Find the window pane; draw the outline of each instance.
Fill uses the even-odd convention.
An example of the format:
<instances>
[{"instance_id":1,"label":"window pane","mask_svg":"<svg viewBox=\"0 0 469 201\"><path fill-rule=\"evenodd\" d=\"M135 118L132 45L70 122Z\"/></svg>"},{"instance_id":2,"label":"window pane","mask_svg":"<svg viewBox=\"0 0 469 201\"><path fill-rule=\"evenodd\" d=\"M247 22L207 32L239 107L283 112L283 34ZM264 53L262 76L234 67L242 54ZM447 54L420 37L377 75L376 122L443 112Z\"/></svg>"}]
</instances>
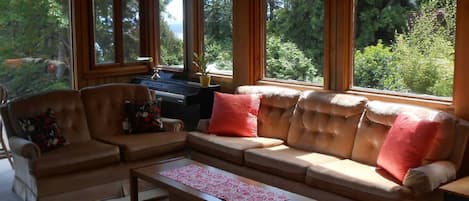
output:
<instances>
[{"instance_id":1,"label":"window pane","mask_svg":"<svg viewBox=\"0 0 469 201\"><path fill-rule=\"evenodd\" d=\"M1 14L0 21L0 83L5 84L9 91L9 98L56 89L71 88L71 78L70 73L72 72L71 61L70 23L69 10L69 0L38 0L33 3L31 1L3 0L0 3Z\"/></svg>"},{"instance_id":2,"label":"window pane","mask_svg":"<svg viewBox=\"0 0 469 201\"><path fill-rule=\"evenodd\" d=\"M94 24L95 50L95 63L99 64L106 63L115 63L116 59L115 58L114 35L113 9L113 0L93 0Z\"/></svg>"},{"instance_id":3,"label":"window pane","mask_svg":"<svg viewBox=\"0 0 469 201\"><path fill-rule=\"evenodd\" d=\"M124 42L123 46L124 50L124 62L127 63L136 62L137 57L140 56L140 28L139 23L140 25L139 14L139 5L138 0L123 0L123 38Z\"/></svg>"},{"instance_id":4,"label":"window pane","mask_svg":"<svg viewBox=\"0 0 469 201\"><path fill-rule=\"evenodd\" d=\"M183 0L160 0L160 59L161 57L160 65L165 65L173 67L184 68L184 53L183 38L184 34L183 23Z\"/></svg>"},{"instance_id":5,"label":"window pane","mask_svg":"<svg viewBox=\"0 0 469 201\"><path fill-rule=\"evenodd\" d=\"M232 75L233 66L232 68L232 0L204 0L204 41L205 55L209 62L208 67L210 73L216 73Z\"/></svg>"},{"instance_id":6,"label":"window pane","mask_svg":"<svg viewBox=\"0 0 469 201\"><path fill-rule=\"evenodd\" d=\"M267 22L266 43L266 66L265 77L281 80L306 82L323 85L323 40L324 18L324 0L270 0L267 1L266 18Z\"/></svg>"},{"instance_id":7,"label":"window pane","mask_svg":"<svg viewBox=\"0 0 469 201\"><path fill-rule=\"evenodd\" d=\"M453 92L454 51L456 0L442 0L398 1L387 0L380 3L372 3L371 1L360 0L356 2L356 9L354 71L353 86L374 89L392 93L403 93L411 95L421 94L430 97L451 97Z\"/></svg>"}]
</instances>

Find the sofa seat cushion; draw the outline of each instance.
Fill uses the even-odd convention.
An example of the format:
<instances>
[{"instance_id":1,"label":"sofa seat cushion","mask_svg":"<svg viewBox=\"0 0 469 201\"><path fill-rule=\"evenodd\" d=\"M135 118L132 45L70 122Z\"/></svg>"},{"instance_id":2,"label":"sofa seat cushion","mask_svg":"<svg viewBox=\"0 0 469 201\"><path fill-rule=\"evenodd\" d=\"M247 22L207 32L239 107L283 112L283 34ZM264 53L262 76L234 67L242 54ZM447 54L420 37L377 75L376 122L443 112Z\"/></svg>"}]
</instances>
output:
<instances>
[{"instance_id":1,"label":"sofa seat cushion","mask_svg":"<svg viewBox=\"0 0 469 201\"><path fill-rule=\"evenodd\" d=\"M201 152L238 164L243 164L244 153L243 152L248 149L257 148L276 146L281 144L284 142L281 140L272 138L256 137L233 137L219 136L213 135L197 132L190 132L188 135L188 143L190 147Z\"/></svg>"},{"instance_id":2,"label":"sofa seat cushion","mask_svg":"<svg viewBox=\"0 0 469 201\"><path fill-rule=\"evenodd\" d=\"M120 160L118 147L93 140L83 141L85 142L73 143L68 145L43 154L36 160L33 161L33 174L37 177L43 177L89 169L98 167L117 162Z\"/></svg>"},{"instance_id":3,"label":"sofa seat cushion","mask_svg":"<svg viewBox=\"0 0 469 201\"><path fill-rule=\"evenodd\" d=\"M272 174L280 176L294 180L303 182L305 179L306 171L307 167L321 164L340 160L341 159L333 156L296 149L285 145L281 145L273 147L247 150L245 153L245 165L258 169L262 171L266 171Z\"/></svg>"},{"instance_id":4,"label":"sofa seat cushion","mask_svg":"<svg viewBox=\"0 0 469 201\"><path fill-rule=\"evenodd\" d=\"M99 139L105 142L119 146L121 155L125 161L133 161L141 159L173 152L179 151L184 149L186 138L186 132L159 132L157 133L148 133L128 135L119 135L109 136Z\"/></svg>"},{"instance_id":5,"label":"sofa seat cushion","mask_svg":"<svg viewBox=\"0 0 469 201\"><path fill-rule=\"evenodd\" d=\"M404 200L412 197L412 191L408 188L399 184L390 174L384 170L347 159L343 160L324 164L317 166L308 167L306 175L306 183L313 186L331 191L356 199L363 200Z\"/></svg>"}]
</instances>

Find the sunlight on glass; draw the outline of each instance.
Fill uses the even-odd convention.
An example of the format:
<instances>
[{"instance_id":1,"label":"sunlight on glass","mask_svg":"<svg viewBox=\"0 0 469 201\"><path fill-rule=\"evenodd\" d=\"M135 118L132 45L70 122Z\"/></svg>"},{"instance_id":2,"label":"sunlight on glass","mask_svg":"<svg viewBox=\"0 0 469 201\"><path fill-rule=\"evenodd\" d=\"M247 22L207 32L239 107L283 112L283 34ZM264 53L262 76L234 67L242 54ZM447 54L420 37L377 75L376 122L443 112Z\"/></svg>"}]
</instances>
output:
<instances>
[{"instance_id":1,"label":"sunlight on glass","mask_svg":"<svg viewBox=\"0 0 469 201\"><path fill-rule=\"evenodd\" d=\"M456 0L393 1L389 0L385 3L377 4L363 0L357 0L356 6L354 73L353 84L355 88L364 88L383 91L387 93L395 93L411 95L417 95L430 98L441 97L451 99L453 92L454 57L456 4Z\"/></svg>"},{"instance_id":2,"label":"sunlight on glass","mask_svg":"<svg viewBox=\"0 0 469 201\"><path fill-rule=\"evenodd\" d=\"M183 10L183 0L160 0L160 58L160 64L162 65L180 68L184 67L184 45Z\"/></svg>"}]
</instances>

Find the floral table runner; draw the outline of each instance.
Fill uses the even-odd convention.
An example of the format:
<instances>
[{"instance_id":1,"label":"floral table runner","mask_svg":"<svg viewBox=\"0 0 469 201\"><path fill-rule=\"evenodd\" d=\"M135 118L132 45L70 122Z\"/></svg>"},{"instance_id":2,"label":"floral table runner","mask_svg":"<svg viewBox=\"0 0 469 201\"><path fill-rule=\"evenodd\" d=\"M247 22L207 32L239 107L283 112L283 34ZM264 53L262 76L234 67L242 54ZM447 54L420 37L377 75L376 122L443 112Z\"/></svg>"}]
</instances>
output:
<instances>
[{"instance_id":1,"label":"floral table runner","mask_svg":"<svg viewBox=\"0 0 469 201\"><path fill-rule=\"evenodd\" d=\"M232 201L284 201L289 199L286 196L263 188L246 183L230 177L220 172L212 171L207 168L192 164L186 166L161 172L159 174L184 184L200 191L211 195L223 200Z\"/></svg>"}]
</instances>

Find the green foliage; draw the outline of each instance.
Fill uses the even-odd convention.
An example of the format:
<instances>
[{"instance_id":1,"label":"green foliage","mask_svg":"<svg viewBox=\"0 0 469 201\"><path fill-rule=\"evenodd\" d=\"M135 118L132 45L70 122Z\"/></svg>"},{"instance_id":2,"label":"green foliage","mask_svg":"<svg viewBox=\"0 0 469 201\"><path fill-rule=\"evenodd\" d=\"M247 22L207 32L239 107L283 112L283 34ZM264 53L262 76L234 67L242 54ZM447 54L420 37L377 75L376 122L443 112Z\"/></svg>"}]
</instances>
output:
<instances>
[{"instance_id":1,"label":"green foliage","mask_svg":"<svg viewBox=\"0 0 469 201\"><path fill-rule=\"evenodd\" d=\"M316 75L317 71L311 59L307 58L303 53L294 43L288 42L282 42L279 37L272 36L268 36L267 41L267 61L266 77L284 80L305 81L313 82L321 80L321 78L317 78Z\"/></svg>"},{"instance_id":2,"label":"green foliage","mask_svg":"<svg viewBox=\"0 0 469 201\"><path fill-rule=\"evenodd\" d=\"M409 19L411 19L412 14L416 9L412 1L406 0L395 1L393 0L358 0L356 3L356 11L357 15L356 28L355 32L356 36L355 44L358 49L362 49L367 46L377 44L378 40L381 40L384 44L389 45L394 41L394 32L401 33L406 32L407 23Z\"/></svg>"},{"instance_id":3,"label":"green foliage","mask_svg":"<svg viewBox=\"0 0 469 201\"><path fill-rule=\"evenodd\" d=\"M440 1L428 0L430 1L423 1L421 7L421 13L416 20L414 24L411 24L410 31L403 34L397 34L397 40L394 46L394 50L398 63L398 69L406 85L410 88L412 92L442 96L452 96L454 65L454 45L455 15L455 1L446 0Z\"/></svg>"},{"instance_id":4,"label":"green foliage","mask_svg":"<svg viewBox=\"0 0 469 201\"><path fill-rule=\"evenodd\" d=\"M354 85L361 87L378 89L383 90L406 91L406 88L404 84L397 71L395 60L395 56L390 47L384 46L381 41L378 41L378 44L365 47L363 51L357 50L355 54L354 79Z\"/></svg>"},{"instance_id":5,"label":"green foliage","mask_svg":"<svg viewBox=\"0 0 469 201\"><path fill-rule=\"evenodd\" d=\"M322 74L324 41L323 42L324 24L324 0L284 0L282 1L268 1L269 9L271 9L268 19L272 19L267 24L267 31L269 36L273 35L279 37L282 41L294 43L303 54L306 57L312 61L313 65L317 65L316 67L320 74Z\"/></svg>"},{"instance_id":6,"label":"green foliage","mask_svg":"<svg viewBox=\"0 0 469 201\"><path fill-rule=\"evenodd\" d=\"M410 22L406 32L400 33L395 33L395 42L387 46L378 41L377 45L370 45L365 47L363 51L357 50L355 56L354 85L357 86L378 89L449 97L452 96L454 67L454 45L455 15L456 1L452 0L422 0L417 2L419 3L419 12L415 14Z\"/></svg>"},{"instance_id":7,"label":"green foliage","mask_svg":"<svg viewBox=\"0 0 469 201\"><path fill-rule=\"evenodd\" d=\"M56 89L70 88L71 82L69 77L70 51L69 4L69 0L2 0L0 3L0 9L2 12L0 15L0 82L8 87L10 98L33 93ZM55 69L48 73L46 65L54 63ZM18 61L18 63L6 64L12 60ZM60 72L56 71L60 68Z\"/></svg>"},{"instance_id":8,"label":"green foliage","mask_svg":"<svg viewBox=\"0 0 469 201\"><path fill-rule=\"evenodd\" d=\"M166 9L168 5L172 0L159 0L160 14L160 56L160 64L172 66L182 66L184 63L184 45L183 40L178 38L175 33L171 30L165 15L169 18L173 18L172 14L167 11Z\"/></svg>"},{"instance_id":9,"label":"green foliage","mask_svg":"<svg viewBox=\"0 0 469 201\"><path fill-rule=\"evenodd\" d=\"M173 65L180 65L184 64L184 51L183 40L178 38L177 37L174 32L171 31L168 24L164 18L160 18L160 44L161 42L160 49L160 55L161 59L160 63L163 64L172 66Z\"/></svg>"},{"instance_id":10,"label":"green foliage","mask_svg":"<svg viewBox=\"0 0 469 201\"><path fill-rule=\"evenodd\" d=\"M65 77L62 79L57 79L55 74L46 72L46 67L44 63L28 63L23 65L20 67L11 67L6 65L0 64L0 83L5 83L9 90L9 97L11 98L47 91L59 89L65 89L71 87L71 82L69 78Z\"/></svg>"},{"instance_id":11,"label":"green foliage","mask_svg":"<svg viewBox=\"0 0 469 201\"><path fill-rule=\"evenodd\" d=\"M222 70L232 70L232 0L204 0L204 34L205 54L207 59L211 64L215 64L216 68Z\"/></svg>"}]
</instances>

